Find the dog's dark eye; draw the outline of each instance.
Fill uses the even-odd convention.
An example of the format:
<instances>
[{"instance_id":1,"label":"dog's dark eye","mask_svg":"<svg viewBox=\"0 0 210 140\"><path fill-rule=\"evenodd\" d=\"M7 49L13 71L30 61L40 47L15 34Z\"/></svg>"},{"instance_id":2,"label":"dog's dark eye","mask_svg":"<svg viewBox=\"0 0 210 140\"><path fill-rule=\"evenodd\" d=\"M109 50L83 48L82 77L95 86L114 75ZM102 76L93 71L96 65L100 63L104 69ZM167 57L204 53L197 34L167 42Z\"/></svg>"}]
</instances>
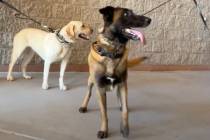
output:
<instances>
[{"instance_id":1,"label":"dog's dark eye","mask_svg":"<svg viewBox=\"0 0 210 140\"><path fill-rule=\"evenodd\" d=\"M85 28L85 25L83 23L82 28Z\"/></svg>"},{"instance_id":2,"label":"dog's dark eye","mask_svg":"<svg viewBox=\"0 0 210 140\"><path fill-rule=\"evenodd\" d=\"M124 14L125 17L129 15L128 14L126 11Z\"/></svg>"},{"instance_id":3,"label":"dog's dark eye","mask_svg":"<svg viewBox=\"0 0 210 140\"><path fill-rule=\"evenodd\" d=\"M127 16L131 16L132 12L133 11L126 11L125 13L124 11L124 16L127 17Z\"/></svg>"}]
</instances>

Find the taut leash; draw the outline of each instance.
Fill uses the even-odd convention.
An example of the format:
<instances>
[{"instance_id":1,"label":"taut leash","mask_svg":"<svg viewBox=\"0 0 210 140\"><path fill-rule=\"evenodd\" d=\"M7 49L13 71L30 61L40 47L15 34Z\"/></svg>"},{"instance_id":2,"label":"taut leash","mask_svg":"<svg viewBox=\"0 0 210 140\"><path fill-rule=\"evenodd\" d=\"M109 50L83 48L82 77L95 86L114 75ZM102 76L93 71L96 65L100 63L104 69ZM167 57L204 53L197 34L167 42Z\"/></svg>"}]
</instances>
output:
<instances>
[{"instance_id":1,"label":"taut leash","mask_svg":"<svg viewBox=\"0 0 210 140\"><path fill-rule=\"evenodd\" d=\"M16 18L30 20L39 25L43 28L47 30L48 32L52 32L52 33L56 31L54 29L49 27L46 25L45 25L38 21L32 18L21 11L9 3L3 0L0 0L0 4L1 3L13 10L17 12L15 15Z\"/></svg>"},{"instance_id":2,"label":"taut leash","mask_svg":"<svg viewBox=\"0 0 210 140\"><path fill-rule=\"evenodd\" d=\"M205 29L209 30L208 26L206 21L207 21L205 17L204 17L200 7L197 1L198 0L193 0L194 4L195 4L197 9L198 9L200 17L201 17L203 24L204 22ZM172 1L173 0L168 0L164 2L159 5L144 13L141 15L145 15L152 12L157 9L163 6Z\"/></svg>"},{"instance_id":3,"label":"taut leash","mask_svg":"<svg viewBox=\"0 0 210 140\"><path fill-rule=\"evenodd\" d=\"M193 0L194 4L195 3L197 10L198 8L199 14L204 24L205 28L205 29L209 30L208 26L206 21L207 21L206 17L204 17L200 7L197 1L198 0Z\"/></svg>"},{"instance_id":4,"label":"taut leash","mask_svg":"<svg viewBox=\"0 0 210 140\"><path fill-rule=\"evenodd\" d=\"M163 6L172 1L173 0L170 0L166 1L155 7L148 11L141 15L145 15L152 12L153 11Z\"/></svg>"}]
</instances>

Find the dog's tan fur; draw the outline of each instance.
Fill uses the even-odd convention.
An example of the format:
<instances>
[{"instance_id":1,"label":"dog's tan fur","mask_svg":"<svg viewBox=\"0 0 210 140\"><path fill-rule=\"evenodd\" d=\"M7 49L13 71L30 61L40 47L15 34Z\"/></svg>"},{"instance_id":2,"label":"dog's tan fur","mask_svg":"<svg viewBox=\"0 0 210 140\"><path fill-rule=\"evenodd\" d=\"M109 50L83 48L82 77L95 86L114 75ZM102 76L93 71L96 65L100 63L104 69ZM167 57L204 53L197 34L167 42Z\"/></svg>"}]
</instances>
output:
<instances>
[{"instance_id":1,"label":"dog's tan fur","mask_svg":"<svg viewBox=\"0 0 210 140\"><path fill-rule=\"evenodd\" d=\"M128 137L129 133L128 112L128 103L127 74L127 70L129 66L133 66L137 64L146 59L146 57L139 58L128 61L128 49L125 47L129 39L134 39L132 35L124 34L124 29L132 27L145 27L149 25L152 19L144 16L135 15L131 10L118 7L116 8L109 6L106 7L99 10L99 11L103 16L104 22L104 26L101 31L97 38L96 42L93 43L88 58L89 70L88 89L87 93L79 110L81 113L85 113L87 110L87 106L90 98L93 85L95 86L99 104L101 115L101 122L100 129L97 134L98 138L108 138L108 121L107 114L106 95L106 91L113 90L115 86L117 90L117 95L120 103L120 107L122 111L121 118L121 132L124 137Z\"/></svg>"},{"instance_id":2,"label":"dog's tan fur","mask_svg":"<svg viewBox=\"0 0 210 140\"><path fill-rule=\"evenodd\" d=\"M97 86L97 74L103 74L116 75L120 75L126 71L128 67L131 67L136 65L140 63L145 60L145 57L138 58L130 60L128 60L128 50L126 49L121 59L110 59L109 57L105 57L101 56L97 53L95 49L97 46L97 44L93 44L91 47L91 50L88 57L89 71L88 86L88 90L86 95L83 101L82 105L80 109L81 112L85 112L87 108L88 103L91 96L91 92L93 85L96 85L96 91L98 99L100 110L102 115L101 118L101 126L100 131L105 132L107 132L108 128L107 118L106 99L106 93L107 89L113 89L113 87L111 87L101 88ZM119 99L122 111L122 120L121 125L123 125L122 128L128 128L128 116L127 93L128 95L127 88L127 76L125 80L120 84L117 85L117 95ZM98 40L98 44L104 44L104 41L101 42L102 38L99 36ZM108 47L107 45L103 45L101 46Z\"/></svg>"}]
</instances>

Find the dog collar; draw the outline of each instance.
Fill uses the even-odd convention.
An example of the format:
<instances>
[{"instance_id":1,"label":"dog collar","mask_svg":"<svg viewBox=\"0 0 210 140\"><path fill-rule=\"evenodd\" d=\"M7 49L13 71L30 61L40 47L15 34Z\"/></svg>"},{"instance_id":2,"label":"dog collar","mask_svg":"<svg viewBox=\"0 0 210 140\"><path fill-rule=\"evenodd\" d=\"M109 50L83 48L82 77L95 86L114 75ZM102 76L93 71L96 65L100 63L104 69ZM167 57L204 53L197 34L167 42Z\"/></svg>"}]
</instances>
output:
<instances>
[{"instance_id":1,"label":"dog collar","mask_svg":"<svg viewBox=\"0 0 210 140\"><path fill-rule=\"evenodd\" d=\"M108 52L103 49L103 51L102 50L98 50L94 47L94 43L91 47L91 49L90 53L93 57L95 59L100 62L105 61L103 60L107 57L112 59L116 59L120 58L127 57L128 52L127 48L123 54L114 53ZM104 50L106 52L103 52Z\"/></svg>"},{"instance_id":2,"label":"dog collar","mask_svg":"<svg viewBox=\"0 0 210 140\"><path fill-rule=\"evenodd\" d=\"M94 45L92 45L91 48L90 54L91 54L93 58L97 61L101 62L106 58L103 56L99 55L94 47Z\"/></svg>"},{"instance_id":3,"label":"dog collar","mask_svg":"<svg viewBox=\"0 0 210 140\"><path fill-rule=\"evenodd\" d=\"M64 37L60 34L60 29L55 31L56 37L59 42L63 44L67 44L70 45L72 43L67 41L66 41Z\"/></svg>"},{"instance_id":4,"label":"dog collar","mask_svg":"<svg viewBox=\"0 0 210 140\"><path fill-rule=\"evenodd\" d=\"M107 57L113 59L114 59L123 58L121 57L125 54L124 53L120 53L116 51L112 52L108 51L104 48L102 47L98 47L96 48L94 44L98 43L96 42L94 43L93 43L92 47L93 51L99 55L99 56L103 57Z\"/></svg>"}]
</instances>

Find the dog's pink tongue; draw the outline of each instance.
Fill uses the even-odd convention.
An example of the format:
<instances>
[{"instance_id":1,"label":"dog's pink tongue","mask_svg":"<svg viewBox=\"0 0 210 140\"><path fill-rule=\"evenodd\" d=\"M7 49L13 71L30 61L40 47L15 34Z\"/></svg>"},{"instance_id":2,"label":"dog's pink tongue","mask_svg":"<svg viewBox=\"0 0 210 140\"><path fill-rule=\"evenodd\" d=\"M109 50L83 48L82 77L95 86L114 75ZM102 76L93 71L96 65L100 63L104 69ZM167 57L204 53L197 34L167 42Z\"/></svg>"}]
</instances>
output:
<instances>
[{"instance_id":1,"label":"dog's pink tongue","mask_svg":"<svg viewBox=\"0 0 210 140\"><path fill-rule=\"evenodd\" d=\"M132 32L140 38L140 42L145 45L146 43L144 34L139 31L135 29L131 29Z\"/></svg>"}]
</instances>

